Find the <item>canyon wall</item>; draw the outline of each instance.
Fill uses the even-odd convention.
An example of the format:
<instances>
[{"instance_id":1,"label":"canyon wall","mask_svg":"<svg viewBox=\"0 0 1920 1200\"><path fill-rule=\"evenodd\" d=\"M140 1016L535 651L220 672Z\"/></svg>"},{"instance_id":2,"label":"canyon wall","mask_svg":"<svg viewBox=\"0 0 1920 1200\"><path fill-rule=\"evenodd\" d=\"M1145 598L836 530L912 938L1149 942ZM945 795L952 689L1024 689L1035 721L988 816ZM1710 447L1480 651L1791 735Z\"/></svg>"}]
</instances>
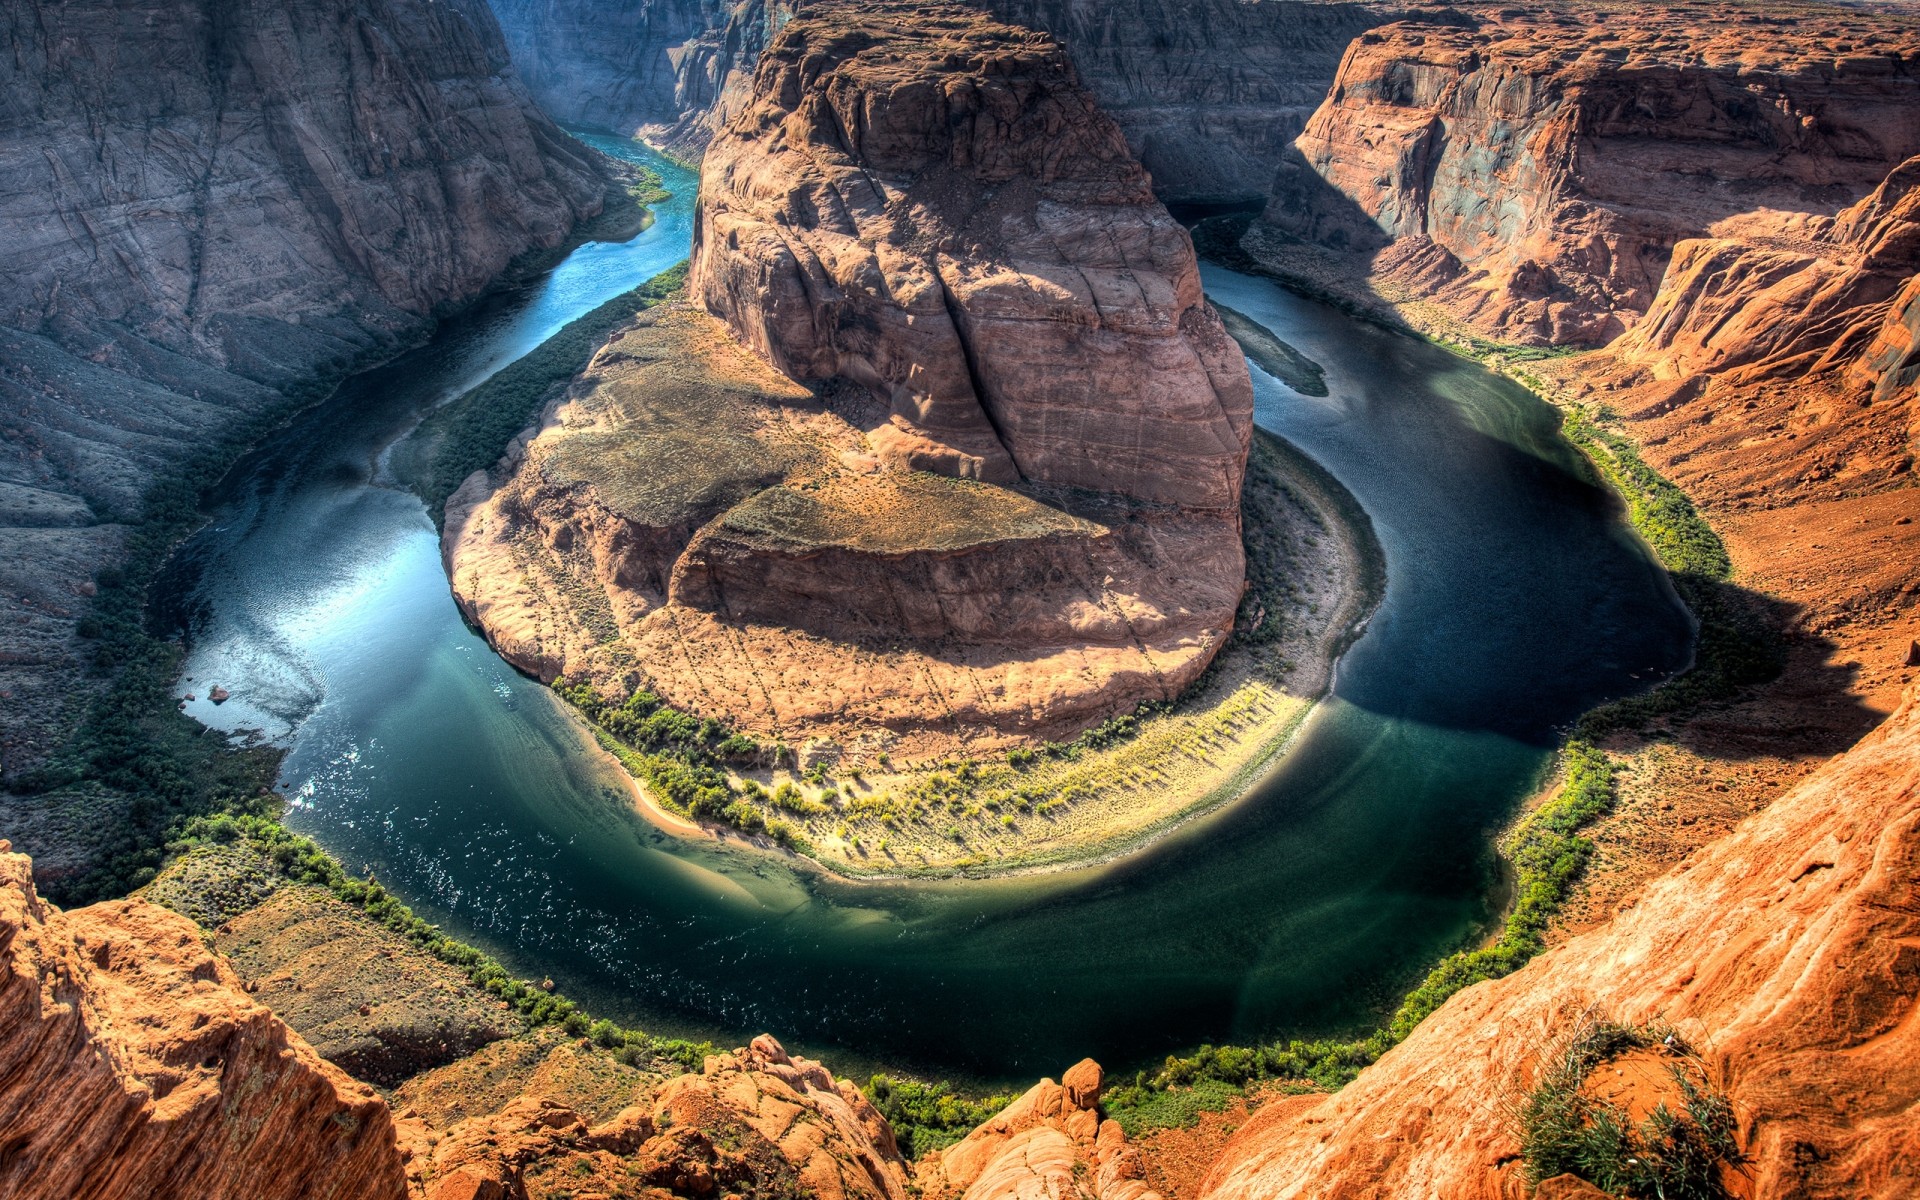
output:
<instances>
[{"instance_id":1,"label":"canyon wall","mask_svg":"<svg viewBox=\"0 0 1920 1200\"><path fill-rule=\"evenodd\" d=\"M1219 0L1174 5L1151 0L998 0L979 6L1004 22L1051 34L1065 45L1082 81L1119 125L1165 200L1245 200L1263 197L1288 145L1323 98L1347 42L1385 17L1385 6L1355 3ZM745 99L758 53L806 0L750 0L737 6L710 0L494 0L516 63L543 104L563 120L644 134L695 157Z\"/></svg>"},{"instance_id":2,"label":"canyon wall","mask_svg":"<svg viewBox=\"0 0 1920 1200\"><path fill-rule=\"evenodd\" d=\"M448 506L446 549L456 597L503 655L541 677L593 682L622 697L640 688L768 741L823 741L902 761L1064 737L1149 700L1173 699L1212 661L1231 628L1245 576L1238 507L1251 434L1252 390L1244 360L1202 295L1190 238L1153 196L1147 176L1051 39L959 7L818 1L786 25L760 59L748 101L713 139L703 174L686 304L666 304L616 333L498 477L476 476ZM665 464L637 483L630 463Z\"/></svg>"},{"instance_id":3,"label":"canyon wall","mask_svg":"<svg viewBox=\"0 0 1920 1200\"><path fill-rule=\"evenodd\" d=\"M403 1200L407 1188L393 1118L378 1094L321 1059L271 1012L248 997L229 964L209 951L192 921L144 901L130 899L63 913L36 896L29 861L0 839L0 1148L0 1192L17 1200L138 1200L158 1196L277 1200Z\"/></svg>"},{"instance_id":4,"label":"canyon wall","mask_svg":"<svg viewBox=\"0 0 1920 1200\"><path fill-rule=\"evenodd\" d=\"M47 750L86 647L72 636L97 570L114 558L154 476L247 419L286 405L288 392L398 348L446 306L475 296L520 254L561 243L581 217L600 211L607 187L591 155L539 113L511 69L493 17L478 0L321 0L285 5L182 0L134 7L101 2L12 4L4 17L13 64L0 84L0 384L0 690L0 767L11 777Z\"/></svg>"},{"instance_id":5,"label":"canyon wall","mask_svg":"<svg viewBox=\"0 0 1920 1200\"><path fill-rule=\"evenodd\" d=\"M921 10L909 26L887 8L838 5L791 24L759 61L752 105L718 133L706 158L688 290L776 368L803 382L843 377L870 389L891 408L889 423L868 432L882 461L1000 483L1019 480L1122 493L1153 502L1233 510L1251 428L1251 392L1242 355L1203 298L1190 239L1160 205L1116 126L1099 111L1053 40L954 9Z\"/></svg>"},{"instance_id":6,"label":"canyon wall","mask_svg":"<svg viewBox=\"0 0 1920 1200\"><path fill-rule=\"evenodd\" d=\"M1920 858L1920 689L1910 688L1901 709L1881 727L1720 841L1701 847L1602 928L1568 940L1512 975L1462 991L1338 1095L1276 1102L1239 1130L1202 1188L1203 1200L1270 1200L1422 1194L1469 1200L1525 1196L1514 1105L1569 1035L1590 1019L1669 1022L1699 1051L1735 1106L1747 1155L1745 1195L1813 1200L1912 1196L1920 1155L1920 912Z\"/></svg>"},{"instance_id":7,"label":"canyon wall","mask_svg":"<svg viewBox=\"0 0 1920 1200\"><path fill-rule=\"evenodd\" d=\"M1712 13L1661 8L1605 10L1545 5L1529 8L1470 7L1363 33L1349 48L1324 103L1308 123L1248 244L1251 250L1290 239L1369 256L1374 280L1399 296L1433 303L1482 336L1527 344L1598 345L1625 331L1652 303L1677 242L1714 234L1726 222L1762 212L1831 217L1875 188L1893 167L1920 149L1920 33L1908 22L1815 9L1740 7Z\"/></svg>"}]
</instances>

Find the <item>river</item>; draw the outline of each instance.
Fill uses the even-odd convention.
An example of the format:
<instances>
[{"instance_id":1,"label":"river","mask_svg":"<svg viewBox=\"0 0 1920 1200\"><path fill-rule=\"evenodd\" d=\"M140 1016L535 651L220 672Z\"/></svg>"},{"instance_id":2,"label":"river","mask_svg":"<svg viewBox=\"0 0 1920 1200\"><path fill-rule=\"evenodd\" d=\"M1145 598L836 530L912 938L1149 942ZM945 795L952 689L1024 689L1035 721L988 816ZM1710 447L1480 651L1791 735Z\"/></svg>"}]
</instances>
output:
<instances>
[{"instance_id":1,"label":"river","mask_svg":"<svg viewBox=\"0 0 1920 1200\"><path fill-rule=\"evenodd\" d=\"M191 642L179 690L193 716L240 735L251 729L288 747L281 783L294 802L288 819L357 870L369 869L424 916L604 1014L651 1030L736 1041L763 1028L851 1073L880 1063L977 1082L1027 1081L1090 1054L1121 1070L1203 1042L1366 1028L1436 956L1487 929L1500 888L1491 836L1541 778L1558 730L1592 704L1642 688L1687 661L1689 625L1658 568L1561 438L1553 411L1523 390L1435 347L1367 325L1256 279L1208 266L1207 289L1323 365L1331 395L1308 399L1255 369L1258 424L1291 440L1336 475L1370 512L1387 557L1386 598L1292 750L1248 796L1131 859L1098 869L994 881L898 884L833 883L777 859L669 836L634 815L623 778L552 695L499 661L453 606L425 508L385 476L383 455L424 413L538 344L566 321L685 257L695 178L634 144L592 137L596 146L655 166L675 195L628 244L586 244L547 274L446 323L429 344L355 380L244 459L209 497L210 524L176 555L159 597ZM215 683L233 693L219 708L204 698Z\"/></svg>"}]
</instances>

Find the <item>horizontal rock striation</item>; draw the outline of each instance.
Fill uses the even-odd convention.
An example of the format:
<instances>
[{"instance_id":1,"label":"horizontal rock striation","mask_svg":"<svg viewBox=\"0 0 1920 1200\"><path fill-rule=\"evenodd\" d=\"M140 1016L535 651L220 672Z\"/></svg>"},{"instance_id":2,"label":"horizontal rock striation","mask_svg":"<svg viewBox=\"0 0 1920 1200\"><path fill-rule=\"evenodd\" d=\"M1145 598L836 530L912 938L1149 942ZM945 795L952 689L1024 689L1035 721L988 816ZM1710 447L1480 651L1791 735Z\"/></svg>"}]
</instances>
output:
<instances>
[{"instance_id":1,"label":"horizontal rock striation","mask_svg":"<svg viewBox=\"0 0 1920 1200\"><path fill-rule=\"evenodd\" d=\"M1697 851L1607 925L1558 946L1513 975L1462 991L1337 1096L1276 1102L1239 1130L1202 1188L1203 1200L1326 1198L1417 1194L1492 1200L1525 1194L1516 1125L1501 1099L1529 1088L1558 1040L1588 1018L1669 1021L1702 1053L1710 1076L1732 1099L1749 1163L1740 1170L1754 1198L1831 1199L1912 1196L1920 1153L1920 909L1920 861L1920 694L1910 689L1902 707L1887 723L1724 838Z\"/></svg>"},{"instance_id":2,"label":"horizontal rock striation","mask_svg":"<svg viewBox=\"0 0 1920 1200\"><path fill-rule=\"evenodd\" d=\"M445 548L456 598L503 656L543 678L587 679L620 696L644 686L680 707L793 743L820 736L901 756L1064 735L1145 701L1172 697L1203 669L1224 640L1242 591L1244 554L1232 515L1143 503L1121 495L1007 487L884 466L867 430L889 428L886 410L861 388L835 384L814 395L741 348L715 319L684 304L644 312L610 342L498 479L477 474L448 505Z\"/></svg>"},{"instance_id":3,"label":"horizontal rock striation","mask_svg":"<svg viewBox=\"0 0 1920 1200\"><path fill-rule=\"evenodd\" d=\"M71 634L97 570L115 556L154 476L249 418L281 408L328 376L395 349L448 305L472 298L526 250L553 246L604 203L606 184L590 154L538 112L509 66L496 24L480 0L318 0L282 5L190 0L144 5L28 2L1 15L13 54L0 93L0 445L0 768L12 776L45 752L84 647Z\"/></svg>"},{"instance_id":4,"label":"horizontal rock striation","mask_svg":"<svg viewBox=\"0 0 1920 1200\"><path fill-rule=\"evenodd\" d=\"M1859 14L1738 7L1712 13L1659 9L1594 12L1550 6L1433 15L1365 32L1348 50L1332 89L1296 143L1298 157L1283 169L1250 246L1274 235L1374 255L1371 270L1380 283L1440 304L1483 336L1530 344L1600 344L1626 330L1652 304L1677 242L1711 234L1722 221L1762 211L1832 215L1873 189L1895 165L1920 150L1920 38L1910 24Z\"/></svg>"},{"instance_id":5,"label":"horizontal rock striation","mask_svg":"<svg viewBox=\"0 0 1920 1200\"><path fill-rule=\"evenodd\" d=\"M802 381L843 377L870 388L891 406L891 427L869 432L883 461L994 482L1027 481L1124 493L1147 501L1232 510L1251 431L1251 392L1243 359L1202 296L1190 240L1159 204L1121 135L1081 87L1056 42L954 8L906 12L883 5L817 7L787 27L759 63L752 105L718 134L706 158L689 292L778 368Z\"/></svg>"},{"instance_id":6,"label":"horizontal rock striation","mask_svg":"<svg viewBox=\"0 0 1920 1200\"><path fill-rule=\"evenodd\" d=\"M208 950L192 921L144 901L130 899L63 913L38 898L27 858L0 840L0 1148L0 1193L16 1200L139 1200L159 1196L189 1196L211 1200L402 1200L408 1194L392 1116L377 1094L319 1058L300 1037L248 995L229 964Z\"/></svg>"},{"instance_id":7,"label":"horizontal rock striation","mask_svg":"<svg viewBox=\"0 0 1920 1200\"><path fill-rule=\"evenodd\" d=\"M1164 200L1243 201L1263 198L1291 142L1323 99L1347 44L1364 29L1394 18L1392 7L1366 3L1218 0L1173 5L1150 0L991 0L979 7L1009 24L1049 33L1062 42L1095 100L1116 120ZM712 0L494 0L516 65L547 110L570 122L640 134L695 157L749 96L757 57L784 23L806 7L807 0L752 0L734 5Z\"/></svg>"}]
</instances>

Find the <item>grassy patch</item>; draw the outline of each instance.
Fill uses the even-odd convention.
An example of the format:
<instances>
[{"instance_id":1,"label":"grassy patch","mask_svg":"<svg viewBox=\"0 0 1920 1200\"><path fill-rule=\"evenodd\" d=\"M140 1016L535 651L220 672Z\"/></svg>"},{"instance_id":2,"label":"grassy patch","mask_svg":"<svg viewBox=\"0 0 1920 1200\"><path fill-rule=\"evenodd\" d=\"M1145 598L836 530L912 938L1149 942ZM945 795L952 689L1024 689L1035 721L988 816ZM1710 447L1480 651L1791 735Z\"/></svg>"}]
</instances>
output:
<instances>
[{"instance_id":1,"label":"grassy patch","mask_svg":"<svg viewBox=\"0 0 1920 1200\"><path fill-rule=\"evenodd\" d=\"M493 466L512 439L531 423L554 390L578 376L614 328L676 291L684 282L686 265L682 263L571 321L540 346L433 413L413 435L402 477L429 505L436 527L441 521L447 499L473 471Z\"/></svg>"},{"instance_id":2,"label":"grassy patch","mask_svg":"<svg viewBox=\"0 0 1920 1200\"><path fill-rule=\"evenodd\" d=\"M1518 1108L1523 1157L1532 1183L1573 1173L1612 1195L1653 1200L1722 1200L1727 1194L1722 1170L1744 1160L1736 1139L1737 1123L1730 1101L1710 1085L1679 1039L1666 1029L1598 1022L1577 1034L1554 1059ZM1638 1123L1621 1104L1596 1097L1585 1088L1595 1068L1627 1052L1654 1048L1673 1059L1667 1065L1677 1106L1662 1100Z\"/></svg>"},{"instance_id":3,"label":"grassy patch","mask_svg":"<svg viewBox=\"0 0 1920 1200\"><path fill-rule=\"evenodd\" d=\"M973 1100L958 1093L946 1082L929 1083L879 1074L871 1077L864 1091L894 1131L904 1157L910 1162L957 1142L1016 1099L1012 1094L996 1094Z\"/></svg>"},{"instance_id":4,"label":"grassy patch","mask_svg":"<svg viewBox=\"0 0 1920 1200\"><path fill-rule=\"evenodd\" d=\"M1607 425L1609 413L1570 409L1562 431L1624 499L1631 523L1666 569L1678 594L1699 623L1695 663L1691 669L1650 692L1595 709L1580 721L1577 735L1593 739L1618 730L1640 729L1659 718L1732 697L1744 687L1774 678L1784 666L1781 642L1728 583L1733 568L1722 541L1684 492L1645 463L1632 441Z\"/></svg>"}]
</instances>

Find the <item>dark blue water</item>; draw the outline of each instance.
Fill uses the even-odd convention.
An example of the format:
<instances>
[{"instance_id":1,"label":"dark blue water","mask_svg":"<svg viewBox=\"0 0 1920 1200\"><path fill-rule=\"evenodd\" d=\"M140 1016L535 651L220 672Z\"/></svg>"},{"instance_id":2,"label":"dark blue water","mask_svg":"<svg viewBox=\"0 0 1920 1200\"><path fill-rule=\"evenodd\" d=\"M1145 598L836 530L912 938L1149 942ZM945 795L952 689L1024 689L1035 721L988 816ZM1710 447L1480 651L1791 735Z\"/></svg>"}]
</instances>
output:
<instances>
[{"instance_id":1,"label":"dark blue water","mask_svg":"<svg viewBox=\"0 0 1920 1200\"><path fill-rule=\"evenodd\" d=\"M859 885L826 882L785 862L667 836L633 815L624 779L547 692L508 669L459 620L422 505L383 479L379 459L425 410L534 346L562 323L685 256L694 180L629 144L598 142L659 166L676 194L653 227L625 246L587 245L548 276L448 325L432 344L360 379L245 462L223 486L217 519L181 559L194 646L182 692L222 682L235 700L192 711L227 728L258 727L290 746L282 782L298 801L291 819L357 869L366 865L424 915L608 1015L653 1029L734 1039L765 1028L850 1070L876 1062L985 1080L1026 1079L1090 1054L1119 1069L1203 1042L1365 1027L1433 958L1486 928L1498 876L1490 838L1540 777L1559 727L1596 702L1641 688L1686 660L1688 628L1660 573L1557 433L1554 412L1523 391L1430 346L1380 331L1253 279L1209 269L1208 288L1325 365L1331 396L1307 399L1255 370L1260 419L1338 475L1369 511L1386 552L1389 584L1383 605L1289 755L1249 796L1132 860L1094 870L984 882Z\"/></svg>"}]
</instances>

